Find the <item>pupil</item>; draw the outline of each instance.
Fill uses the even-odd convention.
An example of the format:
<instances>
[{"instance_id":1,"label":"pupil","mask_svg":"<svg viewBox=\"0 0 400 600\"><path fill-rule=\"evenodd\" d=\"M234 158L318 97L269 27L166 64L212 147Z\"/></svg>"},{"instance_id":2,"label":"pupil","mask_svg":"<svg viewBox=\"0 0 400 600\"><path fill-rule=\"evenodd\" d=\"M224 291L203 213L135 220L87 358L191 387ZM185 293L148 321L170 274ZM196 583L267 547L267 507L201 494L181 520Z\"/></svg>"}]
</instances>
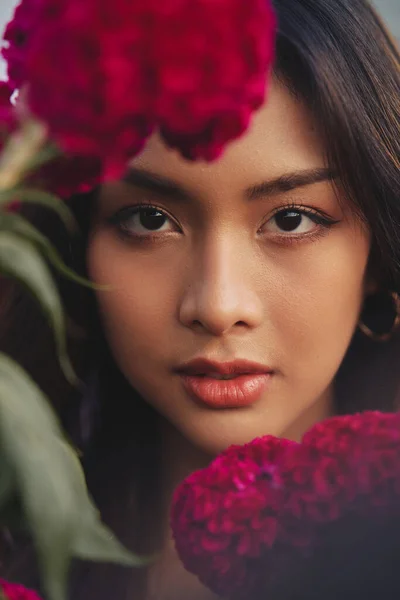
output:
<instances>
[{"instance_id":1,"label":"pupil","mask_svg":"<svg viewBox=\"0 0 400 600\"><path fill-rule=\"evenodd\" d=\"M293 211L283 211L275 216L277 226L282 230L289 232L294 230L298 228L301 223L302 217L301 213Z\"/></svg>"},{"instance_id":2,"label":"pupil","mask_svg":"<svg viewBox=\"0 0 400 600\"><path fill-rule=\"evenodd\" d=\"M164 224L166 220L166 216L161 213L155 209L142 209L140 212L140 222L143 227L150 230L156 230Z\"/></svg>"}]
</instances>

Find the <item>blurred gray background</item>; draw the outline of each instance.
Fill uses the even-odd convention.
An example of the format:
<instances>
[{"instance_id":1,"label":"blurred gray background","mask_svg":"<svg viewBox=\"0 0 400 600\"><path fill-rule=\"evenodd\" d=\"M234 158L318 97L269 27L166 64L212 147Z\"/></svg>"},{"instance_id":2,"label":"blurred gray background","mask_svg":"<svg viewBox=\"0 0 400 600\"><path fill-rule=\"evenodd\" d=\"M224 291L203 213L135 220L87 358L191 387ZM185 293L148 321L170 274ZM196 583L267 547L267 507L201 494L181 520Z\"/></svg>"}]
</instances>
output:
<instances>
[{"instance_id":1,"label":"blurred gray background","mask_svg":"<svg viewBox=\"0 0 400 600\"><path fill-rule=\"evenodd\" d=\"M375 5L378 9L396 37L400 42L400 0L372 0ZM0 0L0 35L2 35L5 25L12 15L14 6L17 4L17 0ZM0 79L4 78L5 76L4 64L0 61ZM348 0L350 4L353 0Z\"/></svg>"}]
</instances>

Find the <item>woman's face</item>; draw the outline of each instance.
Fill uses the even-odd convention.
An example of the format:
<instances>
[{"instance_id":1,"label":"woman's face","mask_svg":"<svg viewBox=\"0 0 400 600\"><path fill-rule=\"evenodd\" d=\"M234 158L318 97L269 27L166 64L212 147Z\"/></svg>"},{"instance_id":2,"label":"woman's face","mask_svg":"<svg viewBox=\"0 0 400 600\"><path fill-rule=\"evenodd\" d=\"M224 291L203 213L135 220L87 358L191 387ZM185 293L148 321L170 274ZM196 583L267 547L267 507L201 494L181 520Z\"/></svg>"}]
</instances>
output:
<instances>
[{"instance_id":1,"label":"woman's face","mask_svg":"<svg viewBox=\"0 0 400 600\"><path fill-rule=\"evenodd\" d=\"M340 196L324 163L324 149L310 114L282 85L273 81L266 105L258 112L248 133L227 148L222 158L211 164L186 162L154 136L141 155L132 161L125 181L105 185L99 198L88 249L88 267L91 280L112 288L97 293L106 335L119 367L136 390L190 441L208 453L216 453L233 443L244 443L266 433L297 438L314 422L328 415L332 407L332 383L355 330L363 300L370 243L369 235Z\"/></svg>"}]
</instances>

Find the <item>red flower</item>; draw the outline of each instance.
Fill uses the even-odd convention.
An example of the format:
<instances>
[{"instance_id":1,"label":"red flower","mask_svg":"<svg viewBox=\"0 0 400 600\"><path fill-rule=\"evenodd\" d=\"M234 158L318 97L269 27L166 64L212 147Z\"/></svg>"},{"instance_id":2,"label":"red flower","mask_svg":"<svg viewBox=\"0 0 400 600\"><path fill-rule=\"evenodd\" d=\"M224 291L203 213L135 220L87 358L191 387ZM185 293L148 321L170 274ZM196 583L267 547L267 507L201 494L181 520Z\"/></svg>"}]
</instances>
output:
<instances>
[{"instance_id":1,"label":"red flower","mask_svg":"<svg viewBox=\"0 0 400 600\"><path fill-rule=\"evenodd\" d=\"M333 418L314 426L303 438L303 444L317 448L322 452L336 456L340 454L347 463L348 470L352 473L353 493L357 492L358 498L364 496L366 511L370 510L369 504L386 506L386 512L388 502L400 493L400 414L384 413L371 411L356 415L350 415Z\"/></svg>"},{"instance_id":2,"label":"red flower","mask_svg":"<svg viewBox=\"0 0 400 600\"><path fill-rule=\"evenodd\" d=\"M400 415L368 412L358 415L337 417L316 425L304 437L301 445L267 436L242 447L231 447L213 462L209 467L190 476L176 491L172 513L172 526L178 552L187 569L197 574L206 585L222 596L246 598L261 590L268 592L280 577L286 577L298 560L329 543L330 533L344 524L357 527L363 519L371 523L400 517Z\"/></svg>"},{"instance_id":3,"label":"red flower","mask_svg":"<svg viewBox=\"0 0 400 600\"><path fill-rule=\"evenodd\" d=\"M10 44L3 49L3 54L8 62L9 81L0 83L0 153L7 136L18 128L18 122L14 107L10 100L15 89L20 87L27 81L27 71L26 66L30 35L35 29L43 11L54 12L56 7L54 3L46 8L42 0L31 0L21 3L17 6L13 20L8 24L4 37ZM76 193L84 193L94 188L101 180L102 165L98 159L92 157L72 156L61 156L46 164L32 174L26 183L28 186L41 187L61 197L66 198ZM7 210L18 211L22 205L18 200L8 205Z\"/></svg>"},{"instance_id":4,"label":"red flower","mask_svg":"<svg viewBox=\"0 0 400 600\"><path fill-rule=\"evenodd\" d=\"M228 141L239 136L247 128L251 113L263 103L266 80L273 59L275 20L269 0L164 0L117 0L111 3L107 0L22 0L4 34L7 45L3 51L12 81L17 87L29 82L29 105L34 114L48 124L51 135L67 153L75 155L92 155L103 161L105 177L118 176L129 158L138 153L151 132L158 129L169 145L176 147L188 158L212 160L218 156Z\"/></svg>"},{"instance_id":5,"label":"red flower","mask_svg":"<svg viewBox=\"0 0 400 600\"><path fill-rule=\"evenodd\" d=\"M100 183L101 179L102 166L99 158L88 156L60 156L43 165L38 171L34 172L27 182L27 186L31 186L51 192L62 198L66 199L75 194L87 193L93 189Z\"/></svg>"},{"instance_id":6,"label":"red flower","mask_svg":"<svg viewBox=\"0 0 400 600\"><path fill-rule=\"evenodd\" d=\"M177 549L186 568L196 573L202 581L217 593L231 597L240 590L256 587L260 584L260 574L249 567L275 543L278 533L278 520L284 493L284 483L281 467L297 445L271 437L265 437L242 447L234 446L222 454L206 469L197 472L188 477L176 493L172 511L172 523Z\"/></svg>"},{"instance_id":7,"label":"red flower","mask_svg":"<svg viewBox=\"0 0 400 600\"><path fill-rule=\"evenodd\" d=\"M85 193L97 186L101 179L102 165L98 158L90 156L59 156L36 170L25 182L27 186L41 187L65 199L75 193ZM18 120L15 107L10 100L14 90L10 82L0 81L0 153L6 140L18 127ZM7 210L15 211L19 210L21 204L17 201L8 206Z\"/></svg>"},{"instance_id":8,"label":"red flower","mask_svg":"<svg viewBox=\"0 0 400 600\"><path fill-rule=\"evenodd\" d=\"M8 65L8 75L10 83L14 89L20 89L27 79L27 72L26 65L28 44L30 40L31 33L35 30L40 21L43 4L42 0L30 0L25 2L21 2L15 9L14 17L8 24L5 30L3 38L6 42L3 46L2 54Z\"/></svg>"},{"instance_id":9,"label":"red flower","mask_svg":"<svg viewBox=\"0 0 400 600\"><path fill-rule=\"evenodd\" d=\"M37 593L22 586L22 585L11 583L0 578L0 586L4 595L7 600L41 600Z\"/></svg>"}]
</instances>

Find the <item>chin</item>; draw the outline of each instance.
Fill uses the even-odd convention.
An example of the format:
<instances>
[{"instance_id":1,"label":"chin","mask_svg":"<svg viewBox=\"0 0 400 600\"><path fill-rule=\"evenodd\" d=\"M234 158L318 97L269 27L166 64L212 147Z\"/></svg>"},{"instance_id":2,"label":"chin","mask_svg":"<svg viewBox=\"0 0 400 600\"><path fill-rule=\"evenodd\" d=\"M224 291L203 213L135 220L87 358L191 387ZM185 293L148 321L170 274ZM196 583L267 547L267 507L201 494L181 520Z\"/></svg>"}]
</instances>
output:
<instances>
[{"instance_id":1,"label":"chin","mask_svg":"<svg viewBox=\"0 0 400 600\"><path fill-rule=\"evenodd\" d=\"M272 426L267 424L260 426L259 419L252 420L238 417L232 420L226 418L223 423L217 422L215 416L213 421L207 424L198 422L196 428L191 427L187 430L182 432L188 441L198 448L202 452L214 457L233 445L243 445L250 442L256 438L268 435L274 435L280 437L282 432L281 428Z\"/></svg>"}]
</instances>

